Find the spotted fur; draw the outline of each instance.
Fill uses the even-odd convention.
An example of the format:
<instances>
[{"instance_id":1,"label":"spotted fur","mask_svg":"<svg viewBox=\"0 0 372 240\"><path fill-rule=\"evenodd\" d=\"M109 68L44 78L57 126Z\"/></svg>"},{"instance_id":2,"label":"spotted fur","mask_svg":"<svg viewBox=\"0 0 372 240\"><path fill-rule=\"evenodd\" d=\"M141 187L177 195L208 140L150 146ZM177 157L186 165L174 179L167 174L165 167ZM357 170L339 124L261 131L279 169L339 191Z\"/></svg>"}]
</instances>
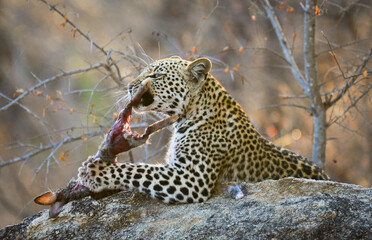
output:
<instances>
[{"instance_id":1,"label":"spotted fur","mask_svg":"<svg viewBox=\"0 0 372 240\"><path fill-rule=\"evenodd\" d=\"M139 104L134 108L138 111L155 111L170 115L179 115L179 121L174 124L175 130L169 151L167 163L163 165L137 164L119 163L115 164L89 158L79 170L80 181L91 190L96 192L106 189L124 189L137 190L150 195L165 202L202 202L208 199L217 181L237 181L256 182L268 179L277 179L291 176L295 177L315 179L329 179L327 175L318 167L302 156L291 151L274 145L258 133L240 106L226 90L209 73L212 64L207 58L201 58L191 62L176 57L156 61L149 65L129 86L131 96L145 79L152 78L150 90L144 94Z\"/></svg>"}]
</instances>

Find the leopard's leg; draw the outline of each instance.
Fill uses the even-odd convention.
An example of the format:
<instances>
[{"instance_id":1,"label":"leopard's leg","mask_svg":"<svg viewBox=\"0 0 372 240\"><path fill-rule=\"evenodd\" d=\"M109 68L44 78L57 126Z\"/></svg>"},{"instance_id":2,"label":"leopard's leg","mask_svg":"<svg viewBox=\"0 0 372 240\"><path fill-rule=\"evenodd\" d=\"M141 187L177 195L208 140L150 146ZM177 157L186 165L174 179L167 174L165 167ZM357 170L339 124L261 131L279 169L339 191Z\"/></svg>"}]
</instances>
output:
<instances>
[{"instance_id":1,"label":"leopard's leg","mask_svg":"<svg viewBox=\"0 0 372 240\"><path fill-rule=\"evenodd\" d=\"M179 202L184 203L202 202L207 200L210 196L215 183L211 178L199 173L194 170L190 170L185 167L177 167L173 165L159 165L139 164L113 163L107 162L91 157L79 169L79 181L91 191L98 192L109 189L134 190L148 194L152 197L159 199L167 203Z\"/></svg>"}]
</instances>

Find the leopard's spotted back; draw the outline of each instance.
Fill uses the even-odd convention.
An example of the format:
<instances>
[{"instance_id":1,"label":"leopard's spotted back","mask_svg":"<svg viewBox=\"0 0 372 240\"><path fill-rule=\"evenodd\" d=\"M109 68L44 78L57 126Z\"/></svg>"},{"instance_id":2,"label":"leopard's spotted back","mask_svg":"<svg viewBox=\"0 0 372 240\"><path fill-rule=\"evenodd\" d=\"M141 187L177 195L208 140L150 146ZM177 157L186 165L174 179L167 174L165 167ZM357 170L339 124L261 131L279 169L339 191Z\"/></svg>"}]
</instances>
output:
<instances>
[{"instance_id":1,"label":"leopard's spotted back","mask_svg":"<svg viewBox=\"0 0 372 240\"><path fill-rule=\"evenodd\" d=\"M329 179L327 175L318 167L303 157L289 150L275 146L258 133L240 106L232 97L209 73L211 66L210 60L203 58L191 62L178 58L171 58L158 61L148 66L144 71L129 87L132 94L145 79L152 78L152 83L150 89L144 96L140 104L135 108L139 111L156 111L171 115L179 115L179 121L175 123L175 131L170 148L167 163L163 165L133 164L114 164L91 160L85 167L80 168L79 176L83 183L93 191L99 191L103 189L135 189L167 202L201 202L208 199L214 186L217 181L239 181L256 182L268 179L277 179L290 176L317 179Z\"/></svg>"}]
</instances>

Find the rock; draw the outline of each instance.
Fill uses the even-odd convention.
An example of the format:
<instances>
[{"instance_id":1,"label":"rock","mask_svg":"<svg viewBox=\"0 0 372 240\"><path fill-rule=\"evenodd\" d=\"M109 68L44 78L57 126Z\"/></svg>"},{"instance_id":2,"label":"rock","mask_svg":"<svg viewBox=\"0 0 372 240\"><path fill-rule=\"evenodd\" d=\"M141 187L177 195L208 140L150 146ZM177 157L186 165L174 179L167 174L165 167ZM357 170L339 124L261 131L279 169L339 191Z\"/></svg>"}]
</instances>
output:
<instances>
[{"instance_id":1,"label":"rock","mask_svg":"<svg viewBox=\"0 0 372 240\"><path fill-rule=\"evenodd\" d=\"M227 185L222 185L218 187L213 197L205 203L172 205L166 204L138 193L122 192L97 201L89 198L68 203L56 219L48 219L48 209L44 210L37 214L26 218L18 225L8 226L0 231L0 239L176 239L282 239L372 239L372 189L353 185L328 181L318 181L301 179L288 178L280 180L270 180L253 184L242 184L248 195L238 201L227 195Z\"/></svg>"}]
</instances>

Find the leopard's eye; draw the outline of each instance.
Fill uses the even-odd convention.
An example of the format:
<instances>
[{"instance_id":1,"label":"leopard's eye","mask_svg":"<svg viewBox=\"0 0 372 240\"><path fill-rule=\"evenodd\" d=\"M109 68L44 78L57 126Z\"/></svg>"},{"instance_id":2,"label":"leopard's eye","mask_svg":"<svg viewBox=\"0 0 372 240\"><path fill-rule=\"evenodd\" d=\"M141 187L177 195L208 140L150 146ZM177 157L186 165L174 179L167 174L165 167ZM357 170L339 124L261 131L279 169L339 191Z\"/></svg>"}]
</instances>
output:
<instances>
[{"instance_id":1,"label":"leopard's eye","mask_svg":"<svg viewBox=\"0 0 372 240\"><path fill-rule=\"evenodd\" d=\"M149 77L153 78L158 79L162 77L163 77L164 74L156 73L154 74L153 74Z\"/></svg>"}]
</instances>

